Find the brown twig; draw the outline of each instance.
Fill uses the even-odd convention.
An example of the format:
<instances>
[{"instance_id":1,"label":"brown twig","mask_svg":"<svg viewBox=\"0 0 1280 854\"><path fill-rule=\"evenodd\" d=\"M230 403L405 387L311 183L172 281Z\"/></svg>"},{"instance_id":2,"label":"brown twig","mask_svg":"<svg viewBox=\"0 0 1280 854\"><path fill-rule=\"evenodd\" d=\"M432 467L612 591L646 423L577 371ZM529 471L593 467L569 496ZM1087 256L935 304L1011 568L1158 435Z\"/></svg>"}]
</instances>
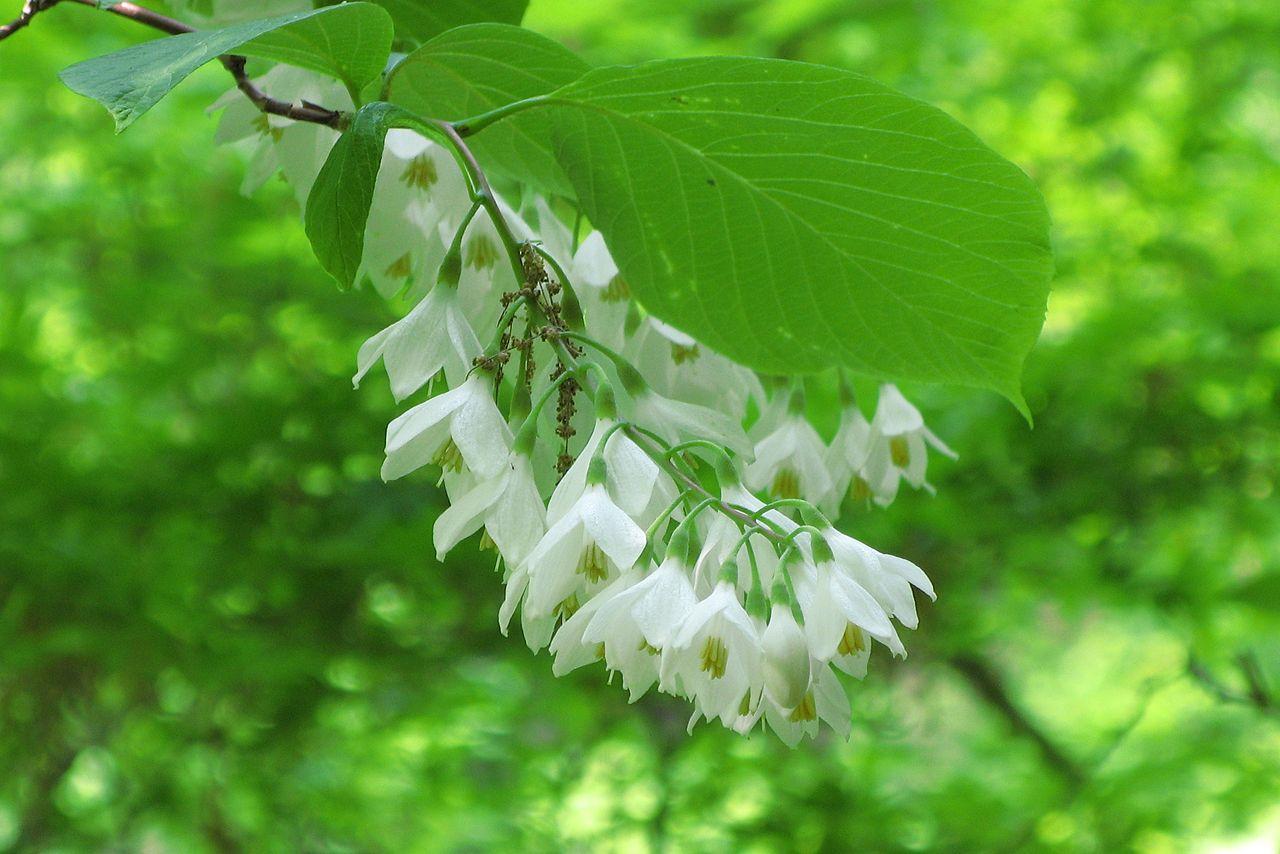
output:
<instances>
[{"instance_id":1,"label":"brown twig","mask_svg":"<svg viewBox=\"0 0 1280 854\"><path fill-rule=\"evenodd\" d=\"M1006 690L1001 679L994 669L983 659L971 654L958 654L949 659L949 664L966 679L977 693L1001 714L1012 730L1030 740L1037 746L1048 765L1060 774L1073 789L1082 785L1086 779L1084 772L1078 763L1070 757L1019 708Z\"/></svg>"},{"instance_id":2,"label":"brown twig","mask_svg":"<svg viewBox=\"0 0 1280 854\"><path fill-rule=\"evenodd\" d=\"M1251 706L1262 714L1271 715L1280 714L1280 710L1270 694L1255 656L1250 652L1237 654L1236 661L1246 684L1246 693L1241 693L1227 686L1201 661L1193 655L1189 657L1186 665L1187 673L1206 690L1222 702Z\"/></svg>"},{"instance_id":3,"label":"brown twig","mask_svg":"<svg viewBox=\"0 0 1280 854\"><path fill-rule=\"evenodd\" d=\"M255 86L246 72L246 57L238 55L223 55L218 60L232 74L238 89L263 112L302 122L314 123L337 129L343 128L347 119L343 113L310 103L294 104L270 97ZM170 35L179 35L193 32L194 28L178 20L131 2L119 2L105 8L108 12ZM27 0L18 18L0 27L0 41L27 26L36 15L63 1L97 8L96 0Z\"/></svg>"},{"instance_id":4,"label":"brown twig","mask_svg":"<svg viewBox=\"0 0 1280 854\"><path fill-rule=\"evenodd\" d=\"M52 4L42 0L26 0L18 17L6 24L0 26L0 40L7 38L28 25L38 12Z\"/></svg>"}]
</instances>

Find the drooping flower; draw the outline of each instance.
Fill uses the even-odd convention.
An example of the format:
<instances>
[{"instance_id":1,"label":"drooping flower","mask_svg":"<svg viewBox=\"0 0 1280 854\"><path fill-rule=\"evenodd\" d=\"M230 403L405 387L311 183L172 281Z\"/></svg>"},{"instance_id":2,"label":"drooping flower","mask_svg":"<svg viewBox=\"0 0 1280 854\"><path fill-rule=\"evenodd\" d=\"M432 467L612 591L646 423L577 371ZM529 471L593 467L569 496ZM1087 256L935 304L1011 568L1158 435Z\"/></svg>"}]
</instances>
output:
<instances>
[{"instance_id":1,"label":"drooping flower","mask_svg":"<svg viewBox=\"0 0 1280 854\"><path fill-rule=\"evenodd\" d=\"M675 443L691 439L706 439L719 444L748 459L752 457L752 447L738 420L710 408L666 397L653 390L634 369L619 371L631 399L633 420L663 437L668 442Z\"/></svg>"},{"instance_id":2,"label":"drooping flower","mask_svg":"<svg viewBox=\"0 0 1280 854\"><path fill-rule=\"evenodd\" d=\"M624 353L654 387L668 397L702 404L719 411L733 413L739 421L745 414L748 400L762 404L767 397L756 374L707 347L682 331L651 316L644 316L628 336Z\"/></svg>"},{"instance_id":3,"label":"drooping flower","mask_svg":"<svg viewBox=\"0 0 1280 854\"><path fill-rule=\"evenodd\" d=\"M885 611L868 591L836 567L828 552L815 560L792 560L785 570L792 574L798 602L804 617L804 629L811 653L815 659L825 662L860 650L853 649L863 632L879 640L899 655L905 655L905 651Z\"/></svg>"},{"instance_id":4,"label":"drooping flower","mask_svg":"<svg viewBox=\"0 0 1280 854\"><path fill-rule=\"evenodd\" d=\"M592 460L599 454L605 462L607 474L606 487L617 504L640 525L647 525L676 497L676 490L669 475L619 427L615 418L608 413L598 418L592 432L572 465L557 486L548 504L548 520L554 524L585 491ZM597 416L602 411L598 401Z\"/></svg>"},{"instance_id":5,"label":"drooping flower","mask_svg":"<svg viewBox=\"0 0 1280 854\"><path fill-rule=\"evenodd\" d=\"M629 292L621 282L618 269L600 232L592 231L574 248L573 236L570 230L541 197L536 204L541 241L544 249L558 262L568 277L582 307L587 333L613 349L622 349L624 342L624 330L629 304Z\"/></svg>"},{"instance_id":6,"label":"drooping flower","mask_svg":"<svg viewBox=\"0 0 1280 854\"><path fill-rule=\"evenodd\" d=\"M832 513L836 513L842 500L846 495L855 503L864 503L874 497L873 489L865 470L871 444L871 428L869 423L851 399L842 406L838 429L826 453L827 466L832 482L832 489L825 509Z\"/></svg>"},{"instance_id":7,"label":"drooping flower","mask_svg":"<svg viewBox=\"0 0 1280 854\"><path fill-rule=\"evenodd\" d=\"M830 667L823 664L816 664L813 669L814 674L811 686L794 708L788 708L778 703L766 694L762 699L761 705L766 723L782 741L793 748L805 737L814 738L817 734L820 722L826 722L841 739L848 739L852 726L849 701L838 679Z\"/></svg>"},{"instance_id":8,"label":"drooping flower","mask_svg":"<svg viewBox=\"0 0 1280 854\"><path fill-rule=\"evenodd\" d=\"M359 278L368 278L383 296L390 297L414 285L413 292L421 293L430 286L452 238L452 234L442 237L438 235L440 222L451 216L451 211L469 205L469 192L463 175L443 148L411 130L393 129L388 132L371 207L366 223L364 245Z\"/></svg>"},{"instance_id":9,"label":"drooping flower","mask_svg":"<svg viewBox=\"0 0 1280 854\"><path fill-rule=\"evenodd\" d=\"M460 470L464 465L481 478L495 475L507 460L512 441L511 433L493 399L492 380L487 373L477 371L461 385L412 408L390 423L387 433L386 457L382 469L383 479L388 481L399 478L430 462L444 470Z\"/></svg>"},{"instance_id":10,"label":"drooping flower","mask_svg":"<svg viewBox=\"0 0 1280 854\"><path fill-rule=\"evenodd\" d=\"M398 402L409 396L442 371L450 385L459 385L465 380L476 358L483 353L483 348L460 305L456 288L441 281L403 318L365 341L357 355L358 370L352 381L356 386L380 358L385 364L393 394Z\"/></svg>"},{"instance_id":11,"label":"drooping flower","mask_svg":"<svg viewBox=\"0 0 1280 854\"><path fill-rule=\"evenodd\" d=\"M926 482L928 446L953 459L957 458L956 454L926 427L919 411L891 384L881 385L876 411L871 424L871 438L866 470L877 504L888 505L896 495L900 480L905 480L915 488L933 492L933 487Z\"/></svg>"},{"instance_id":12,"label":"drooping flower","mask_svg":"<svg viewBox=\"0 0 1280 854\"><path fill-rule=\"evenodd\" d=\"M768 623L761 636L764 693L781 708L790 710L800 705L809 689L811 680L809 647L803 631L793 616L789 602L774 599Z\"/></svg>"},{"instance_id":13,"label":"drooping flower","mask_svg":"<svg viewBox=\"0 0 1280 854\"><path fill-rule=\"evenodd\" d=\"M588 639L584 633L601 608L605 607L635 585L641 576L640 569L632 568L593 595L563 622L550 643L549 650L554 656L553 673L559 677L579 667L607 658L607 647L605 641Z\"/></svg>"},{"instance_id":14,"label":"drooping flower","mask_svg":"<svg viewBox=\"0 0 1280 854\"><path fill-rule=\"evenodd\" d=\"M514 449L505 463L493 476L481 479L458 497L439 516L435 524L433 538L438 558L442 559L453 546L483 527L499 553L509 567L520 565L540 540L546 529L546 512L534 478L531 462L526 452Z\"/></svg>"},{"instance_id":15,"label":"drooping flower","mask_svg":"<svg viewBox=\"0 0 1280 854\"><path fill-rule=\"evenodd\" d=\"M919 623L912 590L914 586L936 601L933 585L925 573L913 563L897 556L882 553L839 531L831 526L824 526L823 538L832 551L835 564L838 568L870 593L887 613L908 628L915 628Z\"/></svg>"},{"instance_id":16,"label":"drooping flower","mask_svg":"<svg viewBox=\"0 0 1280 854\"><path fill-rule=\"evenodd\" d=\"M832 491L832 483L827 464L825 444L804 415L802 398L795 394L788 413L770 433L759 440L755 446L755 459L746 469L744 475L747 485L754 490L767 492L773 498L804 498L814 504L823 504Z\"/></svg>"},{"instance_id":17,"label":"drooping flower","mask_svg":"<svg viewBox=\"0 0 1280 854\"><path fill-rule=\"evenodd\" d=\"M703 716L714 718L736 714L750 688L759 682L760 652L757 629L742 606L734 582L722 579L710 595L695 605L686 616L662 652L660 680L665 690L676 691L689 697Z\"/></svg>"},{"instance_id":18,"label":"drooping flower","mask_svg":"<svg viewBox=\"0 0 1280 854\"><path fill-rule=\"evenodd\" d=\"M656 569L619 593L595 613L583 635L584 642L603 644L602 651L609 669L621 673L632 702L644 694L658 679L662 652L677 628L698 602L690 582L687 554L679 554L676 546Z\"/></svg>"},{"instance_id":19,"label":"drooping flower","mask_svg":"<svg viewBox=\"0 0 1280 854\"><path fill-rule=\"evenodd\" d=\"M630 569L639 557L647 541L645 533L613 500L605 489L603 472L590 479L581 496L549 529L525 560L530 578L524 609L535 616L549 614L578 594L598 589L602 583ZM603 470L603 460L597 459L597 471Z\"/></svg>"}]
</instances>

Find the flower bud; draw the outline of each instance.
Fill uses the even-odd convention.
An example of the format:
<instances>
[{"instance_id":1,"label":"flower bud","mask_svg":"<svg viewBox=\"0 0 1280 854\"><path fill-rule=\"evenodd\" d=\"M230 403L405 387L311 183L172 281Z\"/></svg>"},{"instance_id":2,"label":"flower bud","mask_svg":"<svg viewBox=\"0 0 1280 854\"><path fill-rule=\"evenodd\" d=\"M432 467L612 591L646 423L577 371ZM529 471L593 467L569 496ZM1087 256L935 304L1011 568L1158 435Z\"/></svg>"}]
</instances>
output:
<instances>
[{"instance_id":1,"label":"flower bud","mask_svg":"<svg viewBox=\"0 0 1280 854\"><path fill-rule=\"evenodd\" d=\"M764 686L771 699L784 709L793 709L800 704L809 688L810 674L809 650L803 632L797 623L789 606L775 603L772 608L769 622L761 638L763 657Z\"/></svg>"}]
</instances>

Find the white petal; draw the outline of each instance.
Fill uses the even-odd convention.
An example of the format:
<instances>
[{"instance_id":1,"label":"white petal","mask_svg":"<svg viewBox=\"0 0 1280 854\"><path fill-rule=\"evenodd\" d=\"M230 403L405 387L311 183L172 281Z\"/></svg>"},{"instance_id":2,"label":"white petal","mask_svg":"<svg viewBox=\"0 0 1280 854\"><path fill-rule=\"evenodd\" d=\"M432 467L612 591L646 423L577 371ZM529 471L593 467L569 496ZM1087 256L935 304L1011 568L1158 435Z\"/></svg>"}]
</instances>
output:
<instances>
[{"instance_id":1,"label":"white petal","mask_svg":"<svg viewBox=\"0 0 1280 854\"><path fill-rule=\"evenodd\" d=\"M578 504L578 511L588 535L623 573L631 568L643 550L647 541L644 531L612 501L603 489L589 487Z\"/></svg>"},{"instance_id":2,"label":"white petal","mask_svg":"<svg viewBox=\"0 0 1280 854\"><path fill-rule=\"evenodd\" d=\"M880 554L879 559L884 570L899 576L934 600L937 598L931 581L920 567L908 560L891 554Z\"/></svg>"},{"instance_id":3,"label":"white petal","mask_svg":"<svg viewBox=\"0 0 1280 854\"><path fill-rule=\"evenodd\" d=\"M849 699L836 675L828 667L821 667L817 676L814 692L816 709L820 719L826 721L841 738L847 740L851 734L852 724Z\"/></svg>"},{"instance_id":4,"label":"white petal","mask_svg":"<svg viewBox=\"0 0 1280 854\"><path fill-rule=\"evenodd\" d=\"M656 463L629 438L618 431L611 436L603 454L608 470L608 480L611 494L619 506L633 518L639 518L648 506L656 483L661 473Z\"/></svg>"},{"instance_id":5,"label":"white petal","mask_svg":"<svg viewBox=\"0 0 1280 854\"><path fill-rule=\"evenodd\" d=\"M524 561L546 530L545 510L533 479L529 461L525 458L517 455L512 465L512 471L507 487L499 498L491 507L485 523L489 534L508 565L517 566Z\"/></svg>"},{"instance_id":6,"label":"white petal","mask_svg":"<svg viewBox=\"0 0 1280 854\"><path fill-rule=\"evenodd\" d=\"M889 436L900 435L919 430L924 427L923 418L919 412L901 393L894 384L883 384L880 389L876 410L873 420L873 428L877 429L881 434Z\"/></svg>"},{"instance_id":7,"label":"white petal","mask_svg":"<svg viewBox=\"0 0 1280 854\"><path fill-rule=\"evenodd\" d=\"M480 476L492 476L506 463L513 439L510 430L491 396L487 377L475 376L466 384L476 386L472 393L458 410L452 421L451 435L468 467Z\"/></svg>"},{"instance_id":8,"label":"white petal","mask_svg":"<svg viewBox=\"0 0 1280 854\"><path fill-rule=\"evenodd\" d=\"M601 288L609 284L618 273L618 269L607 248L602 233L593 230L581 243L573 259L573 263L579 282L590 287Z\"/></svg>"},{"instance_id":9,"label":"white petal","mask_svg":"<svg viewBox=\"0 0 1280 854\"><path fill-rule=\"evenodd\" d=\"M884 611L866 589L842 573L833 572L830 592L836 606L849 621L875 635L890 634L893 629Z\"/></svg>"},{"instance_id":10,"label":"white petal","mask_svg":"<svg viewBox=\"0 0 1280 854\"><path fill-rule=\"evenodd\" d=\"M439 515L434 526L433 538L438 560L443 560L445 555L459 542L479 530L482 525L487 510L499 497L506 486L507 478L500 475L482 480L456 500Z\"/></svg>"}]
</instances>

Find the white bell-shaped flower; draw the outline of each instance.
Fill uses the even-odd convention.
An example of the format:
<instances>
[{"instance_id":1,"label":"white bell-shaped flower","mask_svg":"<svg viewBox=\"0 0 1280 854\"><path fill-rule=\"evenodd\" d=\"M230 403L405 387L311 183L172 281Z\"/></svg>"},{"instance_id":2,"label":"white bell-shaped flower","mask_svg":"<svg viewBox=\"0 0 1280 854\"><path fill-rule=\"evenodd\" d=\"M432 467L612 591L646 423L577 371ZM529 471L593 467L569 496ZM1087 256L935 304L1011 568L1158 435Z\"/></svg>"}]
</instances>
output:
<instances>
[{"instance_id":1,"label":"white bell-shaped flower","mask_svg":"<svg viewBox=\"0 0 1280 854\"><path fill-rule=\"evenodd\" d=\"M569 510L553 524L525 560L530 576L529 588L524 609L535 616L547 615L575 595L597 588L606 580L630 569L639 557L647 541L645 533L614 501L604 486L604 461L597 457L586 488Z\"/></svg>"},{"instance_id":2,"label":"white bell-shaped flower","mask_svg":"<svg viewBox=\"0 0 1280 854\"><path fill-rule=\"evenodd\" d=\"M634 421L661 436L672 444L691 439L704 439L717 443L748 459L752 456L752 446L741 426L740 420L710 408L666 397L654 391L634 369L619 365L619 374L630 397Z\"/></svg>"},{"instance_id":3,"label":"white bell-shaped flower","mask_svg":"<svg viewBox=\"0 0 1280 854\"><path fill-rule=\"evenodd\" d=\"M605 641L586 639L585 631L601 609L614 601L637 583L642 573L633 567L593 595L563 622L550 643L549 650L554 656L553 674L560 677L579 667L607 658L607 647Z\"/></svg>"},{"instance_id":4,"label":"white bell-shaped flower","mask_svg":"<svg viewBox=\"0 0 1280 854\"><path fill-rule=\"evenodd\" d=\"M610 670L620 672L633 702L645 693L659 677L661 652L698 601L690 581L686 544L672 543L662 563L636 583L620 593L597 611L583 634L584 642L602 644L606 663Z\"/></svg>"},{"instance_id":5,"label":"white bell-shaped flower","mask_svg":"<svg viewBox=\"0 0 1280 854\"><path fill-rule=\"evenodd\" d=\"M766 492L773 498L803 498L814 504L823 504L832 491L832 483L827 465L825 444L809 422L801 412L792 411L773 431L755 445L755 459L744 471L745 482L753 490Z\"/></svg>"},{"instance_id":6,"label":"white bell-shaped flower","mask_svg":"<svg viewBox=\"0 0 1280 854\"><path fill-rule=\"evenodd\" d=\"M804 617L804 628L812 656L824 663L844 654L866 633L879 640L899 655L906 655L886 612L869 592L836 566L828 550L814 561L792 559L784 570L791 573L798 601Z\"/></svg>"},{"instance_id":7,"label":"white bell-shaped flower","mask_svg":"<svg viewBox=\"0 0 1280 854\"><path fill-rule=\"evenodd\" d=\"M450 385L460 385L471 371L475 359L483 354L483 348L459 302L457 289L446 282L440 282L403 318L365 341L357 355L357 371L352 381L356 387L379 358L384 362L394 397L399 401L409 396L442 371Z\"/></svg>"},{"instance_id":8,"label":"white bell-shaped flower","mask_svg":"<svg viewBox=\"0 0 1280 854\"><path fill-rule=\"evenodd\" d=\"M468 210L470 200L465 178L446 150L413 131L393 128L388 133L370 210L366 223L364 246L359 277L367 277L382 296L389 298L414 283L418 292L426 290L435 279L435 273L449 245L451 234L442 239L438 235L438 225L450 210Z\"/></svg>"},{"instance_id":9,"label":"white bell-shaped flower","mask_svg":"<svg viewBox=\"0 0 1280 854\"><path fill-rule=\"evenodd\" d=\"M827 665L816 665L812 686L804 695L795 707L788 708L779 704L766 694L762 699L761 705L766 723L784 743L794 748L803 738L814 738L819 730L819 722L826 722L839 737L848 740L852 726L849 700L834 672Z\"/></svg>"},{"instance_id":10,"label":"white bell-shaped flower","mask_svg":"<svg viewBox=\"0 0 1280 854\"><path fill-rule=\"evenodd\" d=\"M863 503L875 497L865 469L871 445L871 427L865 416L850 400L842 407L838 429L826 453L827 467L833 483L826 509L833 514L838 511L840 503L846 495L855 503Z\"/></svg>"},{"instance_id":11,"label":"white bell-shaped flower","mask_svg":"<svg viewBox=\"0 0 1280 854\"><path fill-rule=\"evenodd\" d=\"M460 386L417 405L392 421L387 430L386 459L382 468L383 479L389 481L403 476L431 462L445 470L460 470L464 465L479 477L488 477L497 473L507 460L512 441L511 433L493 399L492 376L478 370Z\"/></svg>"},{"instance_id":12,"label":"white bell-shaped flower","mask_svg":"<svg viewBox=\"0 0 1280 854\"><path fill-rule=\"evenodd\" d=\"M915 488L933 491L926 479L929 446L954 460L958 456L926 427L919 411L891 383L881 386L875 414L871 423L871 439L865 470L878 504L887 505L896 495L900 480L905 480Z\"/></svg>"},{"instance_id":13,"label":"white bell-shaped flower","mask_svg":"<svg viewBox=\"0 0 1280 854\"><path fill-rule=\"evenodd\" d=\"M571 231L540 197L536 203L540 236L543 247L563 268L582 307L587 334L615 350L623 349L625 322L630 302L629 291L619 277L619 272L600 232L592 230L575 248Z\"/></svg>"},{"instance_id":14,"label":"white bell-shaped flower","mask_svg":"<svg viewBox=\"0 0 1280 854\"><path fill-rule=\"evenodd\" d=\"M782 708L790 710L800 705L810 686L810 655L807 641L803 631L795 619L789 603L775 600L772 605L768 623L761 636L764 693Z\"/></svg>"},{"instance_id":15,"label":"white bell-shaped flower","mask_svg":"<svg viewBox=\"0 0 1280 854\"><path fill-rule=\"evenodd\" d=\"M660 677L664 690L680 693L695 701L702 714L709 718L734 714L751 687L759 682L760 664L759 637L755 626L740 602L732 580L722 579L710 595L691 609L667 645L663 648Z\"/></svg>"},{"instance_id":16,"label":"white bell-shaped flower","mask_svg":"<svg viewBox=\"0 0 1280 854\"><path fill-rule=\"evenodd\" d=\"M545 517L546 511L536 485L529 455L517 449L512 451L505 464L492 476L480 479L450 504L437 518L433 537L438 559L442 559L453 546L483 527L507 566L519 566L537 544L546 529Z\"/></svg>"},{"instance_id":17,"label":"white bell-shaped flower","mask_svg":"<svg viewBox=\"0 0 1280 854\"><path fill-rule=\"evenodd\" d=\"M605 461L607 474L606 487L617 504L640 525L647 525L676 498L677 491L670 477L657 464L618 424L612 414L611 391L597 392L596 407L598 417L591 433L576 459L557 486L548 504L548 521L553 524L576 502L586 488L591 461L599 454Z\"/></svg>"},{"instance_id":18,"label":"white bell-shaped flower","mask_svg":"<svg viewBox=\"0 0 1280 854\"><path fill-rule=\"evenodd\" d=\"M219 141L237 142L248 151L252 161L242 191L247 194L255 190L279 169L293 189L300 206L304 209L312 185L339 134L331 128L314 123L296 122L262 113L236 89L231 89L209 109L226 108L218 132ZM255 84L279 99L294 103L306 101L323 104L333 109L343 111L352 109L351 97L344 87L326 76L282 63L255 80Z\"/></svg>"},{"instance_id":19,"label":"white bell-shaped flower","mask_svg":"<svg viewBox=\"0 0 1280 854\"><path fill-rule=\"evenodd\" d=\"M628 336L623 352L652 386L668 397L702 404L716 410L733 413L740 421L746 414L748 401L753 400L762 405L767 397L756 373L710 349L682 331L651 316L644 316Z\"/></svg>"},{"instance_id":20,"label":"white bell-shaped flower","mask_svg":"<svg viewBox=\"0 0 1280 854\"><path fill-rule=\"evenodd\" d=\"M490 328L495 324L502 310L500 295L504 292L516 290L518 285L506 248L495 224L487 209L481 209L471 220L461 242L461 269L459 289L463 305L476 328ZM537 236L513 208L497 196L497 204L508 227L517 241L533 240ZM451 244L470 204L464 204L444 213L437 226L441 241Z\"/></svg>"},{"instance_id":21,"label":"white bell-shaped flower","mask_svg":"<svg viewBox=\"0 0 1280 854\"><path fill-rule=\"evenodd\" d=\"M912 590L914 586L936 601L933 585L925 573L913 563L897 556L882 553L830 526L824 526L823 538L831 549L836 566L870 593L887 613L908 628L915 628L919 623Z\"/></svg>"}]
</instances>

